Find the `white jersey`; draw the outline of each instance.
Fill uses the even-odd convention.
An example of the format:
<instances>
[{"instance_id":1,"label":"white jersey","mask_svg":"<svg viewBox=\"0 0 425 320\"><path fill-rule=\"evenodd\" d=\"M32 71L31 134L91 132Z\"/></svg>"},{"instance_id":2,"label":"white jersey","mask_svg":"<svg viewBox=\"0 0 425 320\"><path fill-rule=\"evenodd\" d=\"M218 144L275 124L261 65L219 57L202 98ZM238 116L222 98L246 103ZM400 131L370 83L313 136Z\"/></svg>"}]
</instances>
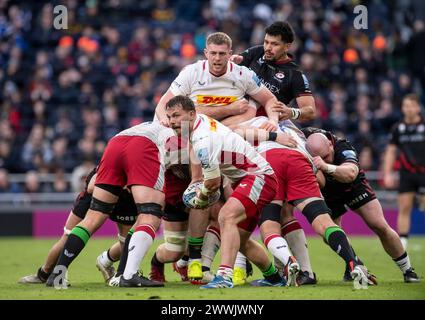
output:
<instances>
[{"instance_id":1,"label":"white jersey","mask_svg":"<svg viewBox=\"0 0 425 320\"><path fill-rule=\"evenodd\" d=\"M194 124L191 141L195 155L200 162L203 170L204 177L210 176L212 172L216 172L218 168L221 173L232 182L236 182L247 175L269 175L275 173L268 162L246 141L240 136L232 131L228 128L217 121L203 114L198 114Z\"/></svg>"},{"instance_id":2,"label":"white jersey","mask_svg":"<svg viewBox=\"0 0 425 320\"><path fill-rule=\"evenodd\" d=\"M140 136L145 137L152 141L158 148L161 158L161 163L165 165L167 169L171 164L174 164L180 160L181 162L181 154L179 158L179 154L182 150L178 146L178 138L175 133L173 129L166 127L162 125L158 122L145 122L124 130L117 134L116 136Z\"/></svg>"},{"instance_id":3,"label":"white jersey","mask_svg":"<svg viewBox=\"0 0 425 320\"><path fill-rule=\"evenodd\" d=\"M254 72L243 66L240 66L232 62L228 62L227 71L221 76L217 77L209 72L208 60L200 60L195 63L188 65L184 68L173 82L170 87L171 92L175 95L182 95L190 97L195 104L205 106L218 107L228 105L238 100L242 99L247 95L254 95L260 91L264 86ZM257 107L252 104L252 107Z\"/></svg>"},{"instance_id":4,"label":"white jersey","mask_svg":"<svg viewBox=\"0 0 425 320\"><path fill-rule=\"evenodd\" d=\"M272 149L280 148L284 148L293 150L297 151L301 153L312 163L312 158L305 146L306 142L306 139L302 131L297 128L294 123L290 120L284 120L279 122L278 132L286 133L296 140L297 144L295 148L288 147L273 141L264 141L259 144L256 149L259 153L263 153ZM253 127L259 128L261 125L269 120L267 117L262 116L256 117L244 123Z\"/></svg>"}]
</instances>

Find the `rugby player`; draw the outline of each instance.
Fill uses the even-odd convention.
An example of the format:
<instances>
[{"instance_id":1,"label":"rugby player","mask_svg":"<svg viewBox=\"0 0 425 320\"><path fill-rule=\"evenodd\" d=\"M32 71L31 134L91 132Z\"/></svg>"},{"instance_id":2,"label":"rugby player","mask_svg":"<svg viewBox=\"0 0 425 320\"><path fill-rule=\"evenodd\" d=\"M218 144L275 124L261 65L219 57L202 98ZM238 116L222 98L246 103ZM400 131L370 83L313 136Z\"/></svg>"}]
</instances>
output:
<instances>
[{"instance_id":1,"label":"rugby player","mask_svg":"<svg viewBox=\"0 0 425 320\"><path fill-rule=\"evenodd\" d=\"M67 269L72 262L82 250L91 236L114 209L119 195L123 187L127 186L131 190L139 216L135 224L135 228L128 245L129 247L125 270L120 280L120 286L129 287L152 286L152 287L163 286L163 283L152 281L138 274L140 263L155 238L155 233L160 224L165 202L164 187L165 181L165 142L176 134L172 130L157 123L143 123L120 132L110 140L104 152L98 168L91 204L86 216L83 221L73 228L57 264ZM46 285L53 286L58 273L54 272L48 278Z\"/></svg>"},{"instance_id":2,"label":"rugby player","mask_svg":"<svg viewBox=\"0 0 425 320\"><path fill-rule=\"evenodd\" d=\"M402 106L403 120L396 124L391 131L390 140L385 153L384 162L384 183L387 188L393 188L395 185L395 180L392 172L397 155L397 151L399 151L400 168L400 176L398 203L399 210L397 224L397 229L405 249L407 246L411 222L411 215L416 193L425 200L425 121L421 114L421 109L418 96L414 94L410 94L405 96L402 102Z\"/></svg>"},{"instance_id":3,"label":"rugby player","mask_svg":"<svg viewBox=\"0 0 425 320\"><path fill-rule=\"evenodd\" d=\"M45 283L53 270L66 241L73 228L84 219L89 208L92 196L95 178L96 167L86 176L85 188L78 196L70 213L64 227L64 234L52 247L48 253L45 263L38 269L36 274L25 276L20 279L18 283L32 284ZM120 259L122 246L126 236L130 228L136 220L137 216L137 211L132 196L127 190L123 190L119 198L117 205L110 217L112 221L116 222L119 230L118 236L119 242L117 242L106 251L99 255L96 261L96 266L102 274L106 282L113 276L114 272L113 263Z\"/></svg>"},{"instance_id":4,"label":"rugby player","mask_svg":"<svg viewBox=\"0 0 425 320\"><path fill-rule=\"evenodd\" d=\"M231 60L254 71L263 83L277 98L281 103L272 110L280 112L280 119L285 120L289 119L303 121L313 120L316 112L315 101L311 91L308 79L295 62L289 51L295 39L295 34L291 26L288 22L276 21L265 29L264 45L255 46L246 50L239 55L232 55ZM298 284L316 284L317 280L312 270L305 234L301 226L293 214L293 206L285 204L281 213L282 233L301 266L302 271L298 275ZM264 109L260 106L257 112L257 116L265 115ZM276 265L279 269L283 268L277 260Z\"/></svg>"},{"instance_id":5,"label":"rugby player","mask_svg":"<svg viewBox=\"0 0 425 320\"><path fill-rule=\"evenodd\" d=\"M254 103L249 104L245 97L249 96L261 105L265 106L265 110L269 117L269 122L265 124L264 128L269 130L276 129L278 120L278 113L271 111L277 102L276 97L263 85L255 74L247 68L238 65L229 61L232 54L232 41L228 35L219 31L209 35L206 40L206 47L204 51L206 59L187 66L183 69L160 100L156 109L156 117L162 123L168 126L165 105L173 97L179 95L188 96L195 103L197 113L208 115L226 125L240 123L254 117L256 113L256 108ZM190 279L201 279L206 276L210 281L209 266L201 266L201 249L204 241L205 227L208 222L209 216L205 214L201 215L194 212L189 222L195 227L190 227L189 248L190 261L188 273ZM244 284L246 277L246 270L237 267L235 274L235 284ZM220 208L220 203L209 210L214 217ZM245 266L245 258L239 257L240 267ZM212 240L218 239L213 235ZM178 264L174 267L179 270ZM184 266L184 262L179 263Z\"/></svg>"},{"instance_id":6,"label":"rugby player","mask_svg":"<svg viewBox=\"0 0 425 320\"><path fill-rule=\"evenodd\" d=\"M340 226L342 215L346 213L346 206L358 214L365 222L372 231L377 234L386 252L393 260L400 269L404 277L404 281L408 283L419 282L419 278L412 268L409 257L397 233L390 227L385 219L381 205L370 185L366 177L364 172L360 167L357 153L355 149L347 140L338 138L330 132L315 128L305 128L303 131L307 137L306 148L314 158L313 160L316 167L324 173L326 179L326 183L322 188L322 193L328 206L331 210L331 218ZM344 281L351 281L350 269L347 263L344 275Z\"/></svg>"}]
</instances>

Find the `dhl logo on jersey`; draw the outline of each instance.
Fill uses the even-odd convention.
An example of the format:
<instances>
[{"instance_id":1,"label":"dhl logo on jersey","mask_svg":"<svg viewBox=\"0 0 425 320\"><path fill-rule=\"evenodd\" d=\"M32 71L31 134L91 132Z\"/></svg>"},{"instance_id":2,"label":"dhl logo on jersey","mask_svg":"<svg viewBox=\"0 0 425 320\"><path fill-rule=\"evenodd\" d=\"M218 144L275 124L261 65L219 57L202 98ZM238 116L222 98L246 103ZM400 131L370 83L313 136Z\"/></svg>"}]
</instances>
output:
<instances>
[{"instance_id":1,"label":"dhl logo on jersey","mask_svg":"<svg viewBox=\"0 0 425 320\"><path fill-rule=\"evenodd\" d=\"M228 105L236 101L238 97L234 96L223 96L197 95L197 104L202 105L214 105L221 106Z\"/></svg>"}]
</instances>

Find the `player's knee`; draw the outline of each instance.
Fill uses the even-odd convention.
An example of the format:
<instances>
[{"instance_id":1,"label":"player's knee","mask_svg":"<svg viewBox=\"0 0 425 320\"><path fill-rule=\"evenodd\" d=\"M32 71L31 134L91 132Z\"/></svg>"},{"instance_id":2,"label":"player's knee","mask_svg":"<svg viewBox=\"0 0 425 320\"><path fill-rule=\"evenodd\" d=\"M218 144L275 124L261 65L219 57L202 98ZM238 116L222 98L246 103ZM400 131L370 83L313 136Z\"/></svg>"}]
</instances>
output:
<instances>
[{"instance_id":1,"label":"player's knee","mask_svg":"<svg viewBox=\"0 0 425 320\"><path fill-rule=\"evenodd\" d=\"M174 259L176 256L178 261L181 255L185 252L187 244L187 231L174 231L164 230L164 234L165 248L174 255Z\"/></svg>"},{"instance_id":2,"label":"player's knee","mask_svg":"<svg viewBox=\"0 0 425 320\"><path fill-rule=\"evenodd\" d=\"M104 214L108 214L108 215L112 213L115 207L115 203L110 203L102 201L94 197L93 196L90 205L90 209L96 211L100 212Z\"/></svg>"},{"instance_id":3,"label":"player's knee","mask_svg":"<svg viewBox=\"0 0 425 320\"><path fill-rule=\"evenodd\" d=\"M327 205L326 204L324 200L320 199L321 200L316 200L312 201L306 205L302 211L303 215L306 217L310 224L314 223L313 222L318 216L326 214L331 215L331 211ZM329 220L331 220L330 217Z\"/></svg>"},{"instance_id":4,"label":"player's knee","mask_svg":"<svg viewBox=\"0 0 425 320\"><path fill-rule=\"evenodd\" d=\"M238 223L240 219L239 218L240 215L235 212L227 211L221 211L219 214L218 218L218 222L221 228L225 225L236 224Z\"/></svg>"},{"instance_id":5,"label":"player's knee","mask_svg":"<svg viewBox=\"0 0 425 320\"><path fill-rule=\"evenodd\" d=\"M136 203L137 210L138 214L150 214L160 219L161 219L163 215L163 211L161 205L160 205L156 203Z\"/></svg>"},{"instance_id":6,"label":"player's knee","mask_svg":"<svg viewBox=\"0 0 425 320\"><path fill-rule=\"evenodd\" d=\"M264 207L260 217L259 223L260 227L264 222L269 221L280 223L281 212L282 206L275 203L271 203Z\"/></svg>"}]
</instances>

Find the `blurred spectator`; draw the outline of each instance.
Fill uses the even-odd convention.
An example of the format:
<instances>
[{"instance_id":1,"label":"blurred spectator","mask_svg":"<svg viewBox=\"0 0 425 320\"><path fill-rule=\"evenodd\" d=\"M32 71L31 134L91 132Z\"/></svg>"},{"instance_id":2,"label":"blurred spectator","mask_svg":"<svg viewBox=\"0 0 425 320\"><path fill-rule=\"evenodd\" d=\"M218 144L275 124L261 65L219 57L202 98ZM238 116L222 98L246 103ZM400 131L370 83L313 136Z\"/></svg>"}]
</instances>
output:
<instances>
[{"instance_id":1,"label":"blurred spectator","mask_svg":"<svg viewBox=\"0 0 425 320\"><path fill-rule=\"evenodd\" d=\"M6 169L0 168L0 193L16 193L20 192L20 188L19 188L18 184L14 183L9 180L9 175Z\"/></svg>"}]
</instances>

